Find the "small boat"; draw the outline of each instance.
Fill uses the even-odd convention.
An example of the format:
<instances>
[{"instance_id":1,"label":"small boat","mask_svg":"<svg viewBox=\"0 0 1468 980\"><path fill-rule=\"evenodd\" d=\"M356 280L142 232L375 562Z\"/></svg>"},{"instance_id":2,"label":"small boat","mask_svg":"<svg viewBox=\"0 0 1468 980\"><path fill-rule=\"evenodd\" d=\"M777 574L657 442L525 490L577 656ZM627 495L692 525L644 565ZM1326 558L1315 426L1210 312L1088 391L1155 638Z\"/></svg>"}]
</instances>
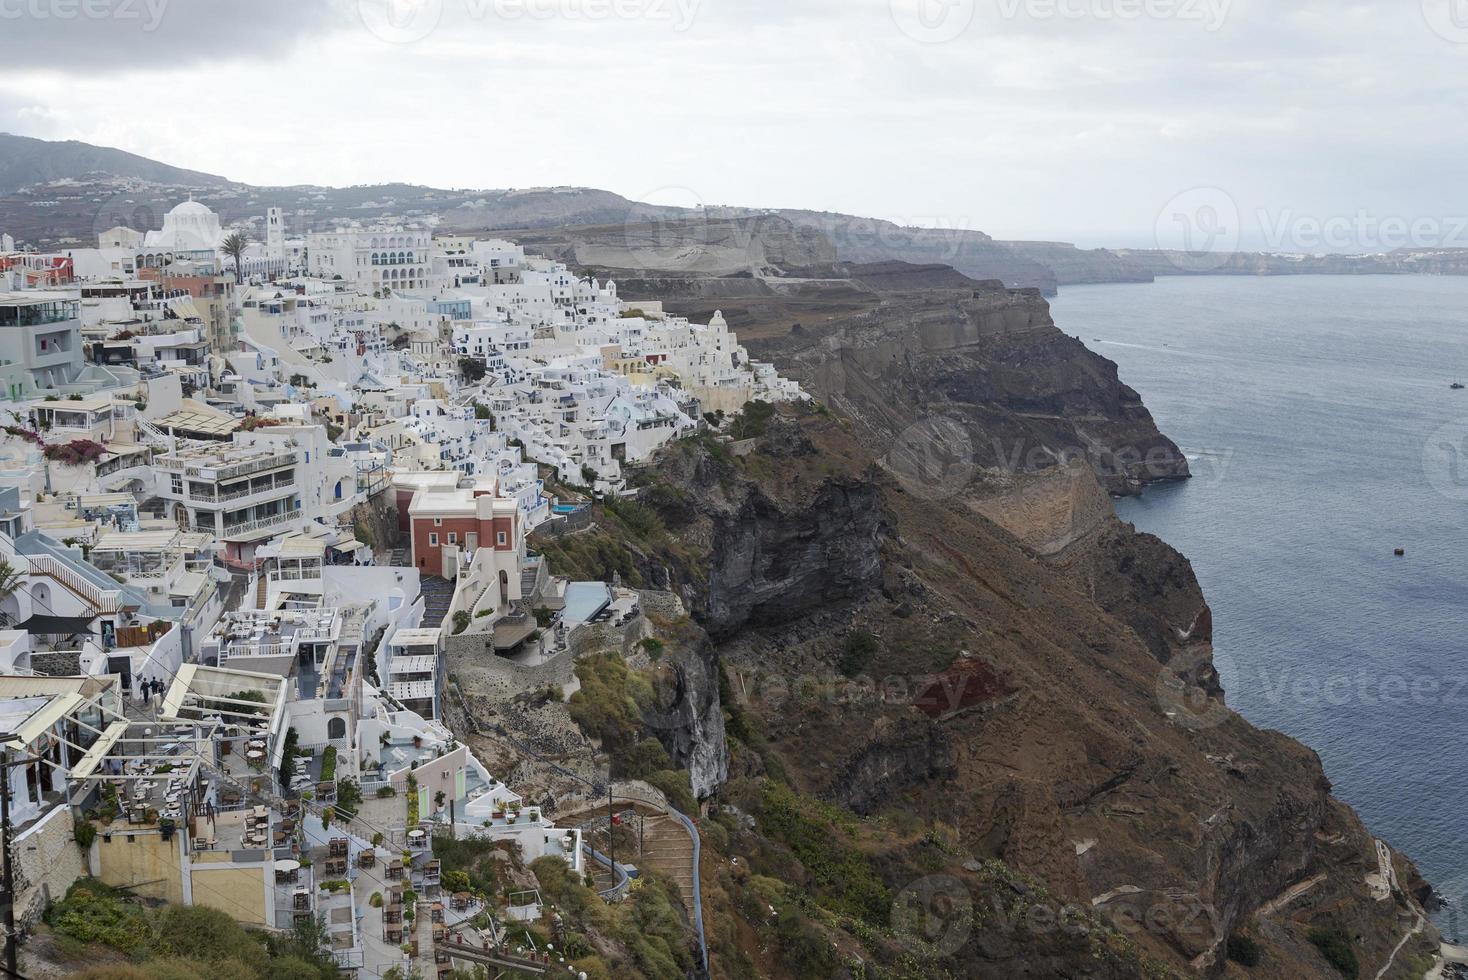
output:
<instances>
[{"instance_id":1,"label":"small boat","mask_svg":"<svg viewBox=\"0 0 1468 980\"><path fill-rule=\"evenodd\" d=\"M1462 390L1466 387L1464 383L1455 381L1449 386L1453 390Z\"/></svg>"},{"instance_id":2,"label":"small boat","mask_svg":"<svg viewBox=\"0 0 1468 980\"><path fill-rule=\"evenodd\" d=\"M1405 556L1405 548L1397 547L1399 548L1394 549L1394 555L1398 557Z\"/></svg>"}]
</instances>

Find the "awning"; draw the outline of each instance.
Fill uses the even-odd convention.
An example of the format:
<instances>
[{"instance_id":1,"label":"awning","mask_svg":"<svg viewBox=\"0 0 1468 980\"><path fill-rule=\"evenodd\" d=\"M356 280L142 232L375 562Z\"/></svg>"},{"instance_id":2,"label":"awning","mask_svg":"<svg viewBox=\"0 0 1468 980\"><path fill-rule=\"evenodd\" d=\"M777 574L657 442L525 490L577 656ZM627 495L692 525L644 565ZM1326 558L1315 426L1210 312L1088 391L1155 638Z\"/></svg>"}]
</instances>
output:
<instances>
[{"instance_id":1,"label":"awning","mask_svg":"<svg viewBox=\"0 0 1468 980\"><path fill-rule=\"evenodd\" d=\"M362 542L355 539L351 539L347 541L339 543L333 546L334 549L341 552L351 552L359 549L363 546Z\"/></svg>"},{"instance_id":2,"label":"awning","mask_svg":"<svg viewBox=\"0 0 1468 980\"><path fill-rule=\"evenodd\" d=\"M14 628L34 634L45 635L67 635L88 632L90 625L96 618L96 614L89 616L78 616L34 615Z\"/></svg>"}]
</instances>

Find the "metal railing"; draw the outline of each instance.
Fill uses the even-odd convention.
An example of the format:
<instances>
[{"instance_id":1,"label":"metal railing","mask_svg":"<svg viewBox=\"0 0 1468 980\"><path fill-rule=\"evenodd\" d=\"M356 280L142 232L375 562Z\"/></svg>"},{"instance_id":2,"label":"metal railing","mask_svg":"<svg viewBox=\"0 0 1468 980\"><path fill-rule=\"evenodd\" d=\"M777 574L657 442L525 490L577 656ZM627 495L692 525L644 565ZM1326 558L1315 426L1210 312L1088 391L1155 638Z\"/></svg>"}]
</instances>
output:
<instances>
[{"instance_id":1,"label":"metal railing","mask_svg":"<svg viewBox=\"0 0 1468 980\"><path fill-rule=\"evenodd\" d=\"M84 578L72 569L53 557L43 556L27 556L32 573L46 575L59 582L75 594L87 601L100 613L115 613L120 609L121 590L105 590Z\"/></svg>"},{"instance_id":2,"label":"metal railing","mask_svg":"<svg viewBox=\"0 0 1468 980\"><path fill-rule=\"evenodd\" d=\"M278 525L299 518L301 514L301 509L295 509L252 521L226 524L223 529L222 536L226 538L249 533ZM214 532L213 527L201 526L196 529L203 531Z\"/></svg>"}]
</instances>

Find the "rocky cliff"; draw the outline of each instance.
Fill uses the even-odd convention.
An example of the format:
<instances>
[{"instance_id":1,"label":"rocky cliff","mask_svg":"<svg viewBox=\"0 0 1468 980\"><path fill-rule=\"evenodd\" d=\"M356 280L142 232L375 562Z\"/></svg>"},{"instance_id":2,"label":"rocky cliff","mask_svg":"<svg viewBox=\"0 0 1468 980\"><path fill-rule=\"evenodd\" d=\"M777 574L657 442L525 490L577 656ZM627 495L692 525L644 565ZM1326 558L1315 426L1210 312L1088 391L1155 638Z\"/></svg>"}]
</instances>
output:
<instances>
[{"instance_id":1,"label":"rocky cliff","mask_svg":"<svg viewBox=\"0 0 1468 980\"><path fill-rule=\"evenodd\" d=\"M1092 515L1067 547L1041 554L974 509L966 489L935 498L877 464L865 422L812 411L772 420L751 455L736 458L710 439L681 444L644 477L643 500L666 518L681 547L666 575L716 641L730 735L730 781L714 794L713 803L756 814L753 824L734 823L726 852L756 877L775 875L812 896L814 910L841 905L825 888L820 858L770 800L775 785L864 816L872 825L833 826L850 878L879 877L892 910L879 934L816 916L805 924L838 949L879 964L912 952L899 912L915 896L940 937L961 928L962 940L920 949L921 976L1117 976L1226 974L1224 948L1229 935L1247 935L1266 951L1261 977L1333 976L1309 936L1312 929L1343 929L1364 964L1383 965L1417 913L1410 893L1378 901L1368 893L1376 846L1350 810L1332 799L1316 755L1281 735L1257 731L1226 707L1211 661L1212 617L1185 559L1153 537L1139 536L1109 513ZM764 925L738 912L738 875L705 883L706 901L758 932ZM1034 474L1034 481L1097 480L1079 463ZM1014 920L1069 915L1084 924L1080 934ZM716 948L714 975L739 975L737 949ZM759 975L827 975L758 962ZM1413 881L1411 864L1396 858L1400 880ZM955 923L954 895L972 915Z\"/></svg>"},{"instance_id":2,"label":"rocky cliff","mask_svg":"<svg viewBox=\"0 0 1468 980\"><path fill-rule=\"evenodd\" d=\"M932 491L947 494L976 479L998 488L1018 476L1049 470L1075 460L1087 461L1111 493L1133 494L1146 484L1187 477L1189 467L1175 445L1159 432L1137 393L1120 381L1115 366L1057 328L1042 297L1034 290L1008 290L996 283L971 283L968 289L889 294L874 308L781 337L751 342L751 353L774 361L809 390L858 424L889 466L904 468Z\"/></svg>"}]
</instances>

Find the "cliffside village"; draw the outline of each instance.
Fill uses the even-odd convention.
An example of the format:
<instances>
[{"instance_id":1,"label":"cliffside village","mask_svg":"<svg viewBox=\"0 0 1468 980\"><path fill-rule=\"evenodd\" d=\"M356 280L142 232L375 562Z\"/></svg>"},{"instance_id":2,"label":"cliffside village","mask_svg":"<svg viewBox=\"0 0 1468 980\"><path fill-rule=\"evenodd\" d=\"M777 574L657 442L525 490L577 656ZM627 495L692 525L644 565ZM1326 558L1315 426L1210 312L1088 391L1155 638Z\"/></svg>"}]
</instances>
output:
<instances>
[{"instance_id":1,"label":"cliffside village","mask_svg":"<svg viewBox=\"0 0 1468 980\"><path fill-rule=\"evenodd\" d=\"M641 615L638 594L613 583L563 581L526 547L529 534L580 527L595 496L629 494L626 466L757 401L802 399L800 388L748 356L719 314L703 325L666 313L659 302L621 300L615 282L583 278L508 241L436 236L426 227L353 227L288 239L278 208L242 249L207 206L181 201L158 228L103 230L96 247L46 254L0 245L0 733L8 774L16 928L21 931L84 875L158 901L214 906L248 926L284 931L304 917L324 920L339 967L374 977L399 964L433 976L475 964L564 974L553 952L505 945L500 925L543 914L533 888L485 909L481 896L443 875L431 844L436 834L514 842L526 862L555 855L580 873L608 860L486 768L446 724L448 643L512 670L573 656L574 637L592 624L629 624ZM576 487L575 499L559 499L547 487Z\"/></svg>"}]
</instances>

